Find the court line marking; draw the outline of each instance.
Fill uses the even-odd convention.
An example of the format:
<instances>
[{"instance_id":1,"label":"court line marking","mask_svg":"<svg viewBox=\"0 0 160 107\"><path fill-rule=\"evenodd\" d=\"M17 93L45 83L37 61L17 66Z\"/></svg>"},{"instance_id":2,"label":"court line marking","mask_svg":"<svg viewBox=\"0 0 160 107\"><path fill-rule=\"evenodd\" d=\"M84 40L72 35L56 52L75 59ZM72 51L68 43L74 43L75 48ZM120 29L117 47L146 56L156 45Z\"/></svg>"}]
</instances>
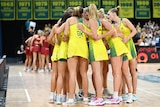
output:
<instances>
[{"instance_id":1,"label":"court line marking","mask_svg":"<svg viewBox=\"0 0 160 107\"><path fill-rule=\"evenodd\" d=\"M27 89L25 89L25 93L27 97L28 102L31 102L31 100Z\"/></svg>"},{"instance_id":2,"label":"court line marking","mask_svg":"<svg viewBox=\"0 0 160 107\"><path fill-rule=\"evenodd\" d=\"M23 89L25 90L25 92L28 102L31 102L31 98L30 97L27 89ZM22 76L22 74L23 73L19 72L19 75Z\"/></svg>"},{"instance_id":3,"label":"court line marking","mask_svg":"<svg viewBox=\"0 0 160 107\"><path fill-rule=\"evenodd\" d=\"M22 76L22 74L23 73L19 72L19 76Z\"/></svg>"}]
</instances>

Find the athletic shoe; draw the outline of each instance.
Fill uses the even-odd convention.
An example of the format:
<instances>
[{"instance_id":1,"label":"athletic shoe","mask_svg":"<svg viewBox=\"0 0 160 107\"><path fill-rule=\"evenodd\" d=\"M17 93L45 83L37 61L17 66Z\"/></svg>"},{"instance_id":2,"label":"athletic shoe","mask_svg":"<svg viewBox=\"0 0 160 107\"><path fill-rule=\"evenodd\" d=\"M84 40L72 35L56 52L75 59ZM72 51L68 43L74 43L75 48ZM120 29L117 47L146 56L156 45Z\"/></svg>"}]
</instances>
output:
<instances>
[{"instance_id":1,"label":"athletic shoe","mask_svg":"<svg viewBox=\"0 0 160 107\"><path fill-rule=\"evenodd\" d=\"M44 69L41 69L37 71L40 73L44 72Z\"/></svg>"},{"instance_id":2,"label":"athletic shoe","mask_svg":"<svg viewBox=\"0 0 160 107\"><path fill-rule=\"evenodd\" d=\"M101 106L105 105L105 102L103 98L96 98L96 99L91 101L91 102L88 103L88 105L93 106Z\"/></svg>"},{"instance_id":3,"label":"athletic shoe","mask_svg":"<svg viewBox=\"0 0 160 107\"><path fill-rule=\"evenodd\" d=\"M88 98L83 98L83 104L88 104L89 100Z\"/></svg>"},{"instance_id":4,"label":"athletic shoe","mask_svg":"<svg viewBox=\"0 0 160 107\"><path fill-rule=\"evenodd\" d=\"M49 98L49 102L55 102L56 100L56 94L51 93Z\"/></svg>"},{"instance_id":5,"label":"athletic shoe","mask_svg":"<svg viewBox=\"0 0 160 107\"><path fill-rule=\"evenodd\" d=\"M27 72L31 72L32 70L33 69L29 68L28 67Z\"/></svg>"},{"instance_id":6,"label":"athletic shoe","mask_svg":"<svg viewBox=\"0 0 160 107\"><path fill-rule=\"evenodd\" d=\"M61 95L59 93L56 97L56 103L57 105L62 104L62 102Z\"/></svg>"},{"instance_id":7,"label":"athletic shoe","mask_svg":"<svg viewBox=\"0 0 160 107\"><path fill-rule=\"evenodd\" d=\"M48 102L54 102L53 95L51 94L49 98Z\"/></svg>"},{"instance_id":8,"label":"athletic shoe","mask_svg":"<svg viewBox=\"0 0 160 107\"><path fill-rule=\"evenodd\" d=\"M66 101L69 100L69 93L67 93L66 96Z\"/></svg>"},{"instance_id":9,"label":"athletic shoe","mask_svg":"<svg viewBox=\"0 0 160 107\"><path fill-rule=\"evenodd\" d=\"M62 102L65 102L66 100L66 95L62 95L61 99L62 97Z\"/></svg>"},{"instance_id":10,"label":"athletic shoe","mask_svg":"<svg viewBox=\"0 0 160 107\"><path fill-rule=\"evenodd\" d=\"M45 72L49 72L49 69L45 69Z\"/></svg>"},{"instance_id":11,"label":"athletic shoe","mask_svg":"<svg viewBox=\"0 0 160 107\"><path fill-rule=\"evenodd\" d=\"M65 102L61 104L64 105L74 105L76 103L73 99L73 101L68 100Z\"/></svg>"},{"instance_id":12,"label":"athletic shoe","mask_svg":"<svg viewBox=\"0 0 160 107\"><path fill-rule=\"evenodd\" d=\"M132 95L132 100L135 101L137 100L137 95L135 94Z\"/></svg>"},{"instance_id":13,"label":"athletic shoe","mask_svg":"<svg viewBox=\"0 0 160 107\"><path fill-rule=\"evenodd\" d=\"M75 97L77 101L82 101L83 99L83 94L82 94L78 92L78 94L75 94Z\"/></svg>"},{"instance_id":14,"label":"athletic shoe","mask_svg":"<svg viewBox=\"0 0 160 107\"><path fill-rule=\"evenodd\" d=\"M131 93L129 96L128 94L128 97L126 101L124 102L128 103L132 103L133 102L133 98Z\"/></svg>"},{"instance_id":15,"label":"athletic shoe","mask_svg":"<svg viewBox=\"0 0 160 107\"><path fill-rule=\"evenodd\" d=\"M126 101L128 97L128 95L126 94L122 94L122 97L123 101Z\"/></svg>"},{"instance_id":16,"label":"athletic shoe","mask_svg":"<svg viewBox=\"0 0 160 107\"><path fill-rule=\"evenodd\" d=\"M123 101L122 96L119 96L120 102L122 102Z\"/></svg>"},{"instance_id":17,"label":"athletic shoe","mask_svg":"<svg viewBox=\"0 0 160 107\"><path fill-rule=\"evenodd\" d=\"M32 69L32 72L36 72L37 71L36 67L35 69Z\"/></svg>"},{"instance_id":18,"label":"athletic shoe","mask_svg":"<svg viewBox=\"0 0 160 107\"><path fill-rule=\"evenodd\" d=\"M95 96L95 94L88 92L88 97L89 99Z\"/></svg>"},{"instance_id":19,"label":"athletic shoe","mask_svg":"<svg viewBox=\"0 0 160 107\"><path fill-rule=\"evenodd\" d=\"M118 98L112 98L107 100L106 99L106 104L119 104L120 103L120 99Z\"/></svg>"},{"instance_id":20,"label":"athletic shoe","mask_svg":"<svg viewBox=\"0 0 160 107\"><path fill-rule=\"evenodd\" d=\"M24 71L27 71L27 68L25 66Z\"/></svg>"},{"instance_id":21,"label":"athletic shoe","mask_svg":"<svg viewBox=\"0 0 160 107\"><path fill-rule=\"evenodd\" d=\"M112 99L113 98L113 94L112 96L108 96L107 99Z\"/></svg>"},{"instance_id":22,"label":"athletic shoe","mask_svg":"<svg viewBox=\"0 0 160 107\"><path fill-rule=\"evenodd\" d=\"M95 96L91 98L90 101L91 102L95 102L93 101L97 100L97 97Z\"/></svg>"}]
</instances>

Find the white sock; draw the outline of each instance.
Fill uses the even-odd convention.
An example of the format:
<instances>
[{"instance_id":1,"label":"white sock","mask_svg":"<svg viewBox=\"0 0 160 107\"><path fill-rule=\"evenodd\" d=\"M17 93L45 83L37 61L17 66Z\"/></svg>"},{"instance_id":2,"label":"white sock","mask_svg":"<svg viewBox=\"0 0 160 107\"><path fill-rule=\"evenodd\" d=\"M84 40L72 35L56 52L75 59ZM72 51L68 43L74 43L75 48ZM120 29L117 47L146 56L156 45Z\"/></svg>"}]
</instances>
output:
<instances>
[{"instance_id":1,"label":"white sock","mask_svg":"<svg viewBox=\"0 0 160 107\"><path fill-rule=\"evenodd\" d=\"M118 92L114 92L113 97L114 98L118 98Z\"/></svg>"},{"instance_id":2,"label":"white sock","mask_svg":"<svg viewBox=\"0 0 160 107\"><path fill-rule=\"evenodd\" d=\"M69 96L69 93L67 91L66 96Z\"/></svg>"},{"instance_id":3,"label":"white sock","mask_svg":"<svg viewBox=\"0 0 160 107\"><path fill-rule=\"evenodd\" d=\"M83 89L79 89L79 92L82 93L83 91Z\"/></svg>"},{"instance_id":4,"label":"white sock","mask_svg":"<svg viewBox=\"0 0 160 107\"><path fill-rule=\"evenodd\" d=\"M132 96L132 93L128 93L128 96Z\"/></svg>"}]
</instances>

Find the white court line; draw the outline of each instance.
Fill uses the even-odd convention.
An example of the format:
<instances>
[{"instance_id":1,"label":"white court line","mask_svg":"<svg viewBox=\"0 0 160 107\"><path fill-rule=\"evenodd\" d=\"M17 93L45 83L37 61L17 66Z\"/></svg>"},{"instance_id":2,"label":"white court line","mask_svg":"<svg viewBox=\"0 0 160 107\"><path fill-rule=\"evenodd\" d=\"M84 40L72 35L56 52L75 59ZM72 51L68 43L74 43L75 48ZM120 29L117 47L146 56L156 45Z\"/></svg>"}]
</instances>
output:
<instances>
[{"instance_id":1,"label":"white court line","mask_svg":"<svg viewBox=\"0 0 160 107\"><path fill-rule=\"evenodd\" d=\"M25 92L28 102L31 102L30 96L29 95L27 89L25 89ZM19 72L19 75L22 76L22 74L23 73Z\"/></svg>"},{"instance_id":2,"label":"white court line","mask_svg":"<svg viewBox=\"0 0 160 107\"><path fill-rule=\"evenodd\" d=\"M160 95L149 91L145 90L141 88L138 88L136 89L145 93L152 94L152 95L160 97ZM107 79L112 82L114 81L111 79Z\"/></svg>"},{"instance_id":3,"label":"white court line","mask_svg":"<svg viewBox=\"0 0 160 107\"><path fill-rule=\"evenodd\" d=\"M22 76L22 74L23 73L19 72L19 75Z\"/></svg>"},{"instance_id":4,"label":"white court line","mask_svg":"<svg viewBox=\"0 0 160 107\"><path fill-rule=\"evenodd\" d=\"M30 96L29 95L27 89L25 89L26 97L27 95L28 102L31 102Z\"/></svg>"}]
</instances>

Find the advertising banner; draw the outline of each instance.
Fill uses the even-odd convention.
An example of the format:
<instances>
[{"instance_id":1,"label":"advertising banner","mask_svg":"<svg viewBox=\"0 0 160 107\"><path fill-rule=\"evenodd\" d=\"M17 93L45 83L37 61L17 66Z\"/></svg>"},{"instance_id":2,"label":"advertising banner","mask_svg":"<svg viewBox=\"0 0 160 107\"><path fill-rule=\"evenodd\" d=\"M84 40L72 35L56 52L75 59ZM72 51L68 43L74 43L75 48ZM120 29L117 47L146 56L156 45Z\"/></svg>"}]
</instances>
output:
<instances>
[{"instance_id":1,"label":"advertising banner","mask_svg":"<svg viewBox=\"0 0 160 107\"><path fill-rule=\"evenodd\" d=\"M140 63L159 63L160 61L160 55L155 46L140 46L139 48L138 46L138 51L137 62Z\"/></svg>"}]
</instances>

